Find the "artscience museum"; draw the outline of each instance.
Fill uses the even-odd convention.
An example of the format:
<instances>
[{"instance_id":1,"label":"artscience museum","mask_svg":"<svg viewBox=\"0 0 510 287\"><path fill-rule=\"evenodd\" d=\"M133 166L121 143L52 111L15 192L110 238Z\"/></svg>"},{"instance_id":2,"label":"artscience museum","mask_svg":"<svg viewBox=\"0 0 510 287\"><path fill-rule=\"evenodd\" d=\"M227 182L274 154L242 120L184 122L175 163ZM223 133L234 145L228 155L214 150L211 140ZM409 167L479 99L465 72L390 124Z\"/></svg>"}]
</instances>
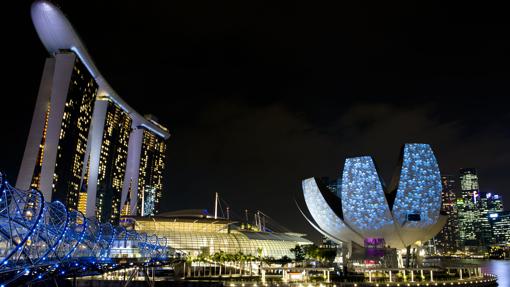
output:
<instances>
[{"instance_id":1,"label":"artscience museum","mask_svg":"<svg viewBox=\"0 0 510 287\"><path fill-rule=\"evenodd\" d=\"M317 178L311 178L303 180L302 185L304 198L309 214L301 210L306 219L321 233L332 240L350 246L391 248L396 250L420 246L438 233L446 222L447 216L440 214L442 188L439 167L431 147L427 144L405 144L402 148L397 171L390 184L386 186L380 176L373 158L369 156L346 158L338 193L331 192L323 182Z\"/></svg>"}]
</instances>

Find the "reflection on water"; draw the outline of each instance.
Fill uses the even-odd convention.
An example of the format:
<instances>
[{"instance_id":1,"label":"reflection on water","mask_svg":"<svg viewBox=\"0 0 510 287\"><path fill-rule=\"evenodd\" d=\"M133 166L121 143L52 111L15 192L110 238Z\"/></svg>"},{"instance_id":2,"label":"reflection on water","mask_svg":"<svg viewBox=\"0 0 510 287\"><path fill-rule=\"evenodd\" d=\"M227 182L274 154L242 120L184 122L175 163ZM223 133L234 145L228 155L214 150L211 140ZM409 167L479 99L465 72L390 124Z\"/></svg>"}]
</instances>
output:
<instances>
[{"instance_id":1,"label":"reflection on water","mask_svg":"<svg viewBox=\"0 0 510 287\"><path fill-rule=\"evenodd\" d=\"M482 266L482 271L485 273L490 273L496 275L498 278L497 282L499 287L510 287L510 260L490 260L468 259L462 259L461 262L475 264Z\"/></svg>"},{"instance_id":2,"label":"reflection on water","mask_svg":"<svg viewBox=\"0 0 510 287\"><path fill-rule=\"evenodd\" d=\"M481 262L483 269L482 267L483 272L491 273L497 275L498 279L498 283L499 287L510 287L510 261L508 260L489 260L491 261L487 261Z\"/></svg>"}]
</instances>

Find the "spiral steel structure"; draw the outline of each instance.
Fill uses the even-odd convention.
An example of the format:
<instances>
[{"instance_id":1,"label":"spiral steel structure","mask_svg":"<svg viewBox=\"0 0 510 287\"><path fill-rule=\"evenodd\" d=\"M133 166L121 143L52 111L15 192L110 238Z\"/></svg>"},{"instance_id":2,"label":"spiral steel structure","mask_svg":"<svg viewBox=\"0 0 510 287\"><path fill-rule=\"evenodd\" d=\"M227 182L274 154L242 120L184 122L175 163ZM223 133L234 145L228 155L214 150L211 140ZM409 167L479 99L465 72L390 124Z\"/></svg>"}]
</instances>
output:
<instances>
[{"instance_id":1,"label":"spiral steel structure","mask_svg":"<svg viewBox=\"0 0 510 287\"><path fill-rule=\"evenodd\" d=\"M111 252L113 248L128 248L139 251L140 257L136 258L136 264L148 264L153 261L167 257L166 239L126 229L120 226L115 227L108 223L100 223L96 220L87 218L80 212L75 210L68 210L65 205L58 201L46 202L42 193L36 190L23 191L12 187L0 173L0 287L6 286L20 280L24 282L38 280L44 280L50 277L80 276L95 273L101 273L118 265L116 260L112 260Z\"/></svg>"}]
</instances>

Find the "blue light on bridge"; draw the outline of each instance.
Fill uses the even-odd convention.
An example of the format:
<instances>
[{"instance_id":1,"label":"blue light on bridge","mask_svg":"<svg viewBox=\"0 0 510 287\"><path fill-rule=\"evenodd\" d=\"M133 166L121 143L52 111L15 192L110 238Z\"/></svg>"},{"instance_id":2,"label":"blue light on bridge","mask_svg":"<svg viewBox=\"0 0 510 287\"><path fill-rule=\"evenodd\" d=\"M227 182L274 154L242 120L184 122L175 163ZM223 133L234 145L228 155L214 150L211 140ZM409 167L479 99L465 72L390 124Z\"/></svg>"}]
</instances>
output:
<instances>
[{"instance_id":1,"label":"blue light on bridge","mask_svg":"<svg viewBox=\"0 0 510 287\"><path fill-rule=\"evenodd\" d=\"M0 174L0 281L4 281L0 287L11 286L22 276L40 280L51 277L80 276L80 272L85 272L88 268L75 268L81 265L90 266L94 270L100 270L106 267L97 265L95 261L101 261L103 265L110 266L112 263L110 254L114 246L127 246L127 242L139 249L141 262L149 263L157 258L166 257L167 247L159 244L167 239L152 237L132 231L128 231L123 227L114 227L109 223L102 224L93 219L86 218L81 212L74 210L68 210L66 206L58 201L49 203L45 201L41 192L36 190L23 191L15 188L8 184Z\"/></svg>"}]
</instances>

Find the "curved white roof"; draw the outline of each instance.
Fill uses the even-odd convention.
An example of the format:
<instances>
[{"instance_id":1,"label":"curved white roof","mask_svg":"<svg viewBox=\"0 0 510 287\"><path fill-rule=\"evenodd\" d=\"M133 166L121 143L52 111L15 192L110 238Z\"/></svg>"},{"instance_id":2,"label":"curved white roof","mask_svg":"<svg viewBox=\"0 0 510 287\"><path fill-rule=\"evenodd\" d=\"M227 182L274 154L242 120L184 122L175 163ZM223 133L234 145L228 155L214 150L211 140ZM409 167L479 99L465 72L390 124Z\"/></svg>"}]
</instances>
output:
<instances>
[{"instance_id":1,"label":"curved white roof","mask_svg":"<svg viewBox=\"0 0 510 287\"><path fill-rule=\"evenodd\" d=\"M84 64L95 79L102 93L118 105L131 116L134 122L166 139L170 136L167 129L152 120L147 119L140 115L121 98L113 89L101 74L95 65L85 46L74 29L71 24L61 10L49 1L41 0L33 3L31 9L32 20L40 39L50 54L56 53L63 49L70 50L77 54L77 55Z\"/></svg>"}]
</instances>

